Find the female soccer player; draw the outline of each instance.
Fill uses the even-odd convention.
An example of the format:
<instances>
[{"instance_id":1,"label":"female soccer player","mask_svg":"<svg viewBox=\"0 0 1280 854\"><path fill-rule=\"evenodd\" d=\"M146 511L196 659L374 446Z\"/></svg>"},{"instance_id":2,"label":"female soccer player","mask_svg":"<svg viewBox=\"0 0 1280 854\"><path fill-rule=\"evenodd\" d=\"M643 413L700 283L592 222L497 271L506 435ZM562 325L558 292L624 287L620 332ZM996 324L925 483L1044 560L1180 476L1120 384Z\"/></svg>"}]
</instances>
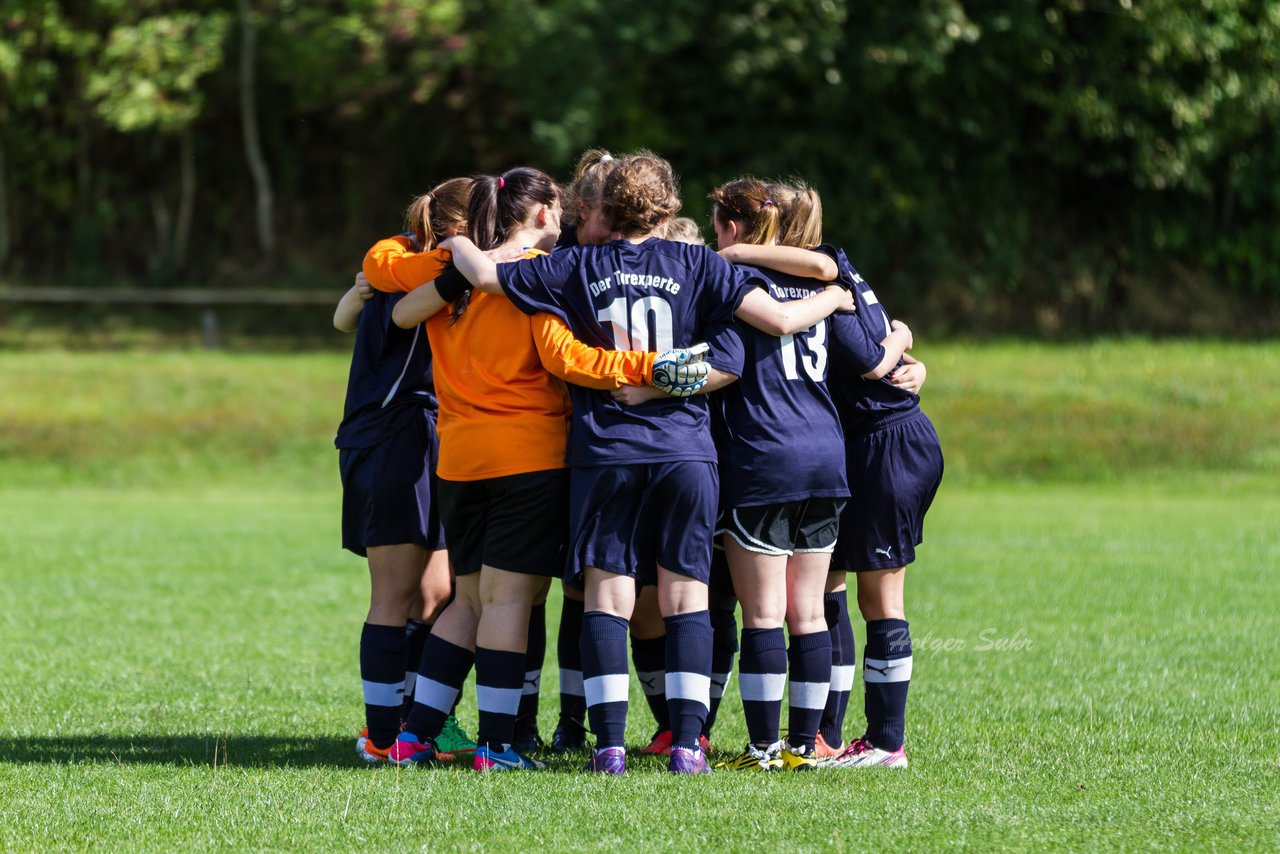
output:
<instances>
[{"instance_id":1,"label":"female soccer player","mask_svg":"<svg viewBox=\"0 0 1280 854\"><path fill-rule=\"evenodd\" d=\"M855 316L838 315L833 324L833 366L829 384L845 434L847 473L852 497L840 519L840 535L833 562L836 579L828 579L828 590L840 593L845 572L856 572L858 605L868 629L863 671L867 731L826 763L839 767L907 767L904 745L905 709L912 664L909 628L904 607L905 567L915 560L915 548L923 539L923 521L941 481L944 461L935 429L919 407L918 389L925 379L922 363L887 365L890 355L878 340L893 324L876 295L848 261L843 251L825 244L814 255L825 255L832 264L816 276L825 280L836 276L854 288L858 309ZM788 262L784 248L739 246L729 252L735 260L780 266ZM822 725L838 745L843 707L837 704ZM852 631L847 640L851 664Z\"/></svg>"},{"instance_id":2,"label":"female soccer player","mask_svg":"<svg viewBox=\"0 0 1280 854\"><path fill-rule=\"evenodd\" d=\"M392 313L401 295L374 290L360 282L341 300L334 320L337 329L356 332L343 418L336 437L343 487L343 547L368 559L371 585L370 605L361 636L360 663L367 722L357 742L357 755L369 762L384 761L407 713L406 695L411 695L426 633L422 624L431 623L450 596L450 573L435 493L436 427L437 403L433 388L431 354L416 332L402 330L392 322ZM441 253L432 251L438 240L455 232L459 222L447 216L453 202L465 203L470 181L446 182L414 202L408 215L411 231L399 239L425 250L417 263L425 271L443 269ZM466 748L469 741L456 725L451 730L453 748ZM428 212L436 197L440 198L434 225Z\"/></svg>"},{"instance_id":3,"label":"female soccer player","mask_svg":"<svg viewBox=\"0 0 1280 854\"><path fill-rule=\"evenodd\" d=\"M711 633L707 609L707 579L718 486L705 400L658 400L627 409L606 394L574 387L573 427L569 444L572 517L570 571L585 577L586 597L583 637L584 680L589 717L598 742L589 768L615 774L625 772L624 736L628 687L626 646L628 621L635 603L635 577L657 583L660 608L666 625L666 688L673 734L669 769L676 773L704 773L710 769L697 743L708 709ZM689 346L711 324L726 321L735 314L777 336L803 330L847 301L837 287L806 300L780 304L745 281L708 248L672 242L654 236L680 208L675 176L665 159L642 153L621 161L605 180L604 209L622 238L604 246L582 246L530 260L498 266L462 237L451 241L455 264L481 292L506 295L525 312L549 311L561 315L582 341L620 350Z\"/></svg>"}]
</instances>

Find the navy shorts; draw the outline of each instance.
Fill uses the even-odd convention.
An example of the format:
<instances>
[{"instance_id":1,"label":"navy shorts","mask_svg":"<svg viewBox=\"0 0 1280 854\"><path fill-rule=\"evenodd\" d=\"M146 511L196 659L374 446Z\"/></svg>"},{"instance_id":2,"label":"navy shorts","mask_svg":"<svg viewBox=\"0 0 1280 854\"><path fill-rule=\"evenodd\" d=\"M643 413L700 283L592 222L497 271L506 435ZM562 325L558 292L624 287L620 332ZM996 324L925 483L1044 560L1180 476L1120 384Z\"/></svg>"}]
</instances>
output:
<instances>
[{"instance_id":1,"label":"navy shorts","mask_svg":"<svg viewBox=\"0 0 1280 854\"><path fill-rule=\"evenodd\" d=\"M568 525L568 472L564 469L553 469L472 481L439 480L441 514L450 544L450 558L457 576L478 572L483 565L507 571L549 577L559 576L563 572Z\"/></svg>"},{"instance_id":2,"label":"navy shorts","mask_svg":"<svg viewBox=\"0 0 1280 854\"><path fill-rule=\"evenodd\" d=\"M846 434L846 464L851 497L840 520L839 538L833 561L834 570L861 571L888 569L909 565L915 558L915 547L923 541L923 522L943 477L943 458L939 440L933 425L920 409L884 417L869 431Z\"/></svg>"},{"instance_id":3,"label":"navy shorts","mask_svg":"<svg viewBox=\"0 0 1280 854\"><path fill-rule=\"evenodd\" d=\"M796 553L831 553L836 545L840 514L845 504L844 498L815 497L807 499L768 505L732 508L721 521L725 535L733 538L744 550L772 556L790 556Z\"/></svg>"},{"instance_id":4,"label":"navy shorts","mask_svg":"<svg viewBox=\"0 0 1280 854\"><path fill-rule=\"evenodd\" d=\"M575 581L588 566L635 578L642 584L656 584L656 566L704 582L708 582L719 489L717 465L709 462L678 461L661 463L573 468L570 478L571 548L567 576Z\"/></svg>"},{"instance_id":5,"label":"navy shorts","mask_svg":"<svg viewBox=\"0 0 1280 854\"><path fill-rule=\"evenodd\" d=\"M403 428L374 446L366 448L339 449L339 461L343 492L342 517L342 547L359 555L366 556L368 547L413 544L432 550L444 549L445 541L437 504L435 472L439 445L434 414L424 409L421 418L408 418Z\"/></svg>"}]
</instances>

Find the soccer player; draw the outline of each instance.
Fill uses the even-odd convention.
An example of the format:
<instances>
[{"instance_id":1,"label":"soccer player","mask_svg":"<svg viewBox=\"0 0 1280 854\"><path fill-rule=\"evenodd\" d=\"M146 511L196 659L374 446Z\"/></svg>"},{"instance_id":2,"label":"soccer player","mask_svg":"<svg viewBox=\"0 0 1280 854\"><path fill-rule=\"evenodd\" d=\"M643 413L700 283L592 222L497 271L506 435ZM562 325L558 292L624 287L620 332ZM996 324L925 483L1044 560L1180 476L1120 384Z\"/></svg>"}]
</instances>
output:
<instances>
[{"instance_id":1,"label":"soccer player","mask_svg":"<svg viewBox=\"0 0 1280 854\"><path fill-rule=\"evenodd\" d=\"M435 758L433 739L438 734L474 661L480 719L474 769L499 771L538 768L541 764L511 748L524 678L528 623L533 604L561 568L567 521L567 477L564 460L569 402L562 384L547 371L609 389L625 381L640 383L652 372L655 354L593 351L580 360L562 345L569 336L563 323L546 315L527 317L504 299L467 289L464 281L443 276L400 301L393 316L399 326L413 329L424 319L436 362L436 384L440 402L439 488L441 511L457 576L456 597L437 621L427 642L415 703L405 729L389 752L390 761L405 765ZM561 195L553 180L535 169L519 168L497 176L476 179L468 211L468 230L479 244L501 256L546 254L560 231Z\"/></svg>"},{"instance_id":2,"label":"soccer player","mask_svg":"<svg viewBox=\"0 0 1280 854\"><path fill-rule=\"evenodd\" d=\"M705 400L656 400L628 409L606 394L576 387L568 455L572 468L570 573L585 578L586 596L583 635L584 679L590 722L598 741L588 768L617 775L625 771L624 737L628 688L626 644L638 577L656 585L666 629L665 684L673 735L669 770L676 773L704 773L710 769L697 742L707 715L711 660L711 629L707 608L707 581L718 484ZM533 259L498 266L460 236L451 242L455 264L481 292L507 295L521 311L559 313L582 342L623 350L689 346L710 326L736 315L776 335L800 331L848 301L837 286L801 302L780 303L750 285L708 248L672 242L656 236L680 208L676 180L668 162L647 152L623 159L604 181L604 210L622 238L603 246L582 246Z\"/></svg>"},{"instance_id":3,"label":"soccer player","mask_svg":"<svg viewBox=\"0 0 1280 854\"><path fill-rule=\"evenodd\" d=\"M370 605L361 634L360 665L367 722L357 741L357 756L369 762L384 762L408 711L427 629L450 596L450 573L435 488L437 402L433 387L431 353L416 332L402 330L392 322L392 311L402 295L371 289L362 276L335 311L335 328L356 332L343 417L336 437L343 488L342 547L367 558L371 585ZM418 263L424 271L437 271L445 266L440 253L433 251L438 240L456 231L459 222L448 215L451 203L465 204L470 182L465 180L444 183L415 201L408 214L409 231L399 239L424 251ZM453 722L453 747L474 746ZM432 224L431 201L440 198Z\"/></svg>"},{"instance_id":4,"label":"soccer player","mask_svg":"<svg viewBox=\"0 0 1280 854\"><path fill-rule=\"evenodd\" d=\"M815 277L824 280L837 277L854 288L857 314L833 318L833 365L829 384L844 430L848 481L852 496L841 517L839 538L827 587L829 593L842 594L845 572L856 572L858 606L868 629L863 661L864 705L867 722L866 733L824 763L839 767L908 767L904 748L905 708L912 667L911 642L904 601L905 567L915 560L915 547L923 541L923 521L943 476L943 458L936 430L920 408L918 392L925 376L923 364L893 358L880 340L894 325L879 299L838 248L824 244L802 262L810 265L812 256L824 256L831 263ZM728 250L735 261L781 265L797 260L792 248L741 246ZM829 708L823 727L838 745L844 707ZM847 642L852 664L852 630Z\"/></svg>"}]
</instances>

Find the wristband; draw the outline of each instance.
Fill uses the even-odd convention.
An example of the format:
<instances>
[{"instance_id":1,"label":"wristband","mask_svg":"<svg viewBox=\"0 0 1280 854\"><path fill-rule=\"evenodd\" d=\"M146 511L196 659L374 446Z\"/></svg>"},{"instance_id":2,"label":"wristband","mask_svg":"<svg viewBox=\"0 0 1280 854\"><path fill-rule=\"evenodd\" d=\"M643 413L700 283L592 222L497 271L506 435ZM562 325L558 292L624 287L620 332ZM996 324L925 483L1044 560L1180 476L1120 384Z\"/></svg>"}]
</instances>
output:
<instances>
[{"instance_id":1,"label":"wristband","mask_svg":"<svg viewBox=\"0 0 1280 854\"><path fill-rule=\"evenodd\" d=\"M458 299L461 295L472 289L472 285L461 272L457 270L455 266L450 265L439 277L434 280L439 295L447 303L451 303Z\"/></svg>"}]
</instances>

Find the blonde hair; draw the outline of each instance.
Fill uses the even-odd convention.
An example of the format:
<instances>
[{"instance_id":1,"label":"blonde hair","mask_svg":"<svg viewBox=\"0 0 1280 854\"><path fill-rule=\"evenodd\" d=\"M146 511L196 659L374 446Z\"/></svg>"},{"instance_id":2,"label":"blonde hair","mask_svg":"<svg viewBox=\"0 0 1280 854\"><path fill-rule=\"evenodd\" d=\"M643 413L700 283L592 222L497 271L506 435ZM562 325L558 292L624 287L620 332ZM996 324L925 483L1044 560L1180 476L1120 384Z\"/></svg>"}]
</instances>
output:
<instances>
[{"instance_id":1,"label":"blonde hair","mask_svg":"<svg viewBox=\"0 0 1280 854\"><path fill-rule=\"evenodd\" d=\"M811 249L822 243L822 206L819 193L803 181L794 178L784 182L769 183L769 191L776 204L781 208L781 219L777 242L782 245Z\"/></svg>"},{"instance_id":2,"label":"blonde hair","mask_svg":"<svg viewBox=\"0 0 1280 854\"><path fill-rule=\"evenodd\" d=\"M414 234L422 251L429 251L449 236L449 229L452 225L459 232L465 232L467 221L467 211L474 179L463 177L446 180L427 193L415 198L406 211L406 229Z\"/></svg>"},{"instance_id":3,"label":"blonde hair","mask_svg":"<svg viewBox=\"0 0 1280 854\"><path fill-rule=\"evenodd\" d=\"M601 203L605 179L620 161L604 149L593 148L583 152L575 168L573 181L566 190L566 209L571 210L574 223L581 225L582 221L578 213L578 202L592 207Z\"/></svg>"},{"instance_id":4,"label":"blonde hair","mask_svg":"<svg viewBox=\"0 0 1280 854\"><path fill-rule=\"evenodd\" d=\"M665 239L697 245L705 245L705 241L696 222L690 217L678 217L668 221L665 232Z\"/></svg>"},{"instance_id":5,"label":"blonde hair","mask_svg":"<svg viewBox=\"0 0 1280 854\"><path fill-rule=\"evenodd\" d=\"M741 242L762 245L774 242L779 232L781 213L779 206L770 195L769 186L759 179L751 178L740 178L725 184L710 193L708 197L714 202L713 215L723 221L732 220L742 225Z\"/></svg>"},{"instance_id":6,"label":"blonde hair","mask_svg":"<svg viewBox=\"0 0 1280 854\"><path fill-rule=\"evenodd\" d=\"M651 233L679 212L681 205L678 182L669 162L651 152L642 151L617 161L604 180L602 202L603 210L612 223L614 229L625 238Z\"/></svg>"}]
</instances>

